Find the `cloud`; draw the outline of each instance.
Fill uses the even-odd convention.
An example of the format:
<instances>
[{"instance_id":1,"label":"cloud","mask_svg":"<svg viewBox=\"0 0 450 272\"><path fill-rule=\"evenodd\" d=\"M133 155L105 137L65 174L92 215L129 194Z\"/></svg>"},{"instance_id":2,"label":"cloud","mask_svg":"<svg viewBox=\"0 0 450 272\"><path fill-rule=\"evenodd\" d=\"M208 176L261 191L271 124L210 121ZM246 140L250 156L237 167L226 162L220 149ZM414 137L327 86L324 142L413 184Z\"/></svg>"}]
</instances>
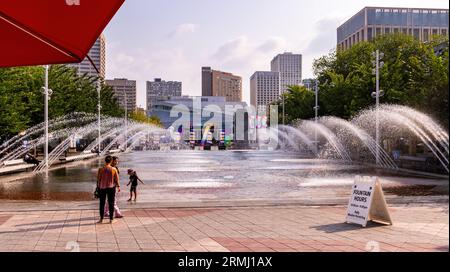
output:
<instances>
[{"instance_id":1,"label":"cloud","mask_svg":"<svg viewBox=\"0 0 450 272\"><path fill-rule=\"evenodd\" d=\"M201 51L197 54L193 53L192 49L174 39L155 41L147 44L143 43L138 47L129 50L121 44L112 42L107 44L108 63L107 74L108 79L116 77L137 80L138 104L145 107L146 95L146 86L145 82L159 77L165 80L174 80L183 82L183 95L201 95L201 66L210 66L214 69L230 72L243 77L244 100L249 101L249 78L256 70L270 70L270 62L275 55L289 50L290 44L282 37L269 37L265 39L253 41L247 35L241 35L217 45L207 52ZM173 32L173 37L195 32L197 28L177 27L178 33Z\"/></svg>"},{"instance_id":2,"label":"cloud","mask_svg":"<svg viewBox=\"0 0 450 272\"><path fill-rule=\"evenodd\" d=\"M136 48L132 51L127 51L120 48L111 49L108 53L108 60L107 78L126 78L137 81L137 103L145 108L146 100L146 81L150 81L156 78L161 78L168 81L182 81L183 94L192 94L193 91L201 90L200 87L193 90L192 86L196 86L198 84L193 80L200 75L200 67L196 67L194 63L188 59L188 56L182 48L171 48L160 46L156 46L151 48Z\"/></svg>"},{"instance_id":3,"label":"cloud","mask_svg":"<svg viewBox=\"0 0 450 272\"><path fill-rule=\"evenodd\" d=\"M336 30L337 28L342 22L345 18L337 16L322 19L318 21L314 24L312 28L312 32L317 34L311 37L310 42L306 44L302 51L303 55L303 78L309 78L314 76L312 68L313 66L314 60L320 58L321 56L329 54L332 50L336 48L336 37L337 39Z\"/></svg>"},{"instance_id":4,"label":"cloud","mask_svg":"<svg viewBox=\"0 0 450 272\"><path fill-rule=\"evenodd\" d=\"M240 57L246 54L249 48L249 44L248 39L246 36L240 36L238 37L233 39L220 46L216 52L214 53L213 58L220 60L226 60L232 58Z\"/></svg>"},{"instance_id":5,"label":"cloud","mask_svg":"<svg viewBox=\"0 0 450 272\"><path fill-rule=\"evenodd\" d=\"M304 51L305 54L315 54L327 52L336 47L336 30L342 21L342 18L327 18L318 21L314 26L314 32L318 34L313 38Z\"/></svg>"},{"instance_id":6,"label":"cloud","mask_svg":"<svg viewBox=\"0 0 450 272\"><path fill-rule=\"evenodd\" d=\"M212 57L217 62L230 69L236 69L240 70L249 69L250 71L258 67L261 69L263 65L267 67L274 55L283 52L288 48L287 43L283 37L270 37L265 41L258 43L250 41L247 36L240 36L228 41L219 47Z\"/></svg>"},{"instance_id":7,"label":"cloud","mask_svg":"<svg viewBox=\"0 0 450 272\"><path fill-rule=\"evenodd\" d=\"M286 47L286 42L284 38L278 37L270 37L269 39L260 45L259 45L257 49L262 52L267 53L271 53L275 51L279 50Z\"/></svg>"},{"instance_id":8,"label":"cloud","mask_svg":"<svg viewBox=\"0 0 450 272\"><path fill-rule=\"evenodd\" d=\"M189 23L185 23L177 26L176 29L169 33L168 35L170 38L179 37L185 35L185 34L194 33L198 30L199 26L197 24Z\"/></svg>"},{"instance_id":9,"label":"cloud","mask_svg":"<svg viewBox=\"0 0 450 272\"><path fill-rule=\"evenodd\" d=\"M228 72L241 76L243 79L244 100L249 100L249 78L255 71L270 70L270 63L274 56L284 52L289 51L293 47L282 37L269 37L262 41L251 41L247 36L243 35L230 40L219 46L213 55L209 58L210 64L214 69L222 70Z\"/></svg>"}]
</instances>

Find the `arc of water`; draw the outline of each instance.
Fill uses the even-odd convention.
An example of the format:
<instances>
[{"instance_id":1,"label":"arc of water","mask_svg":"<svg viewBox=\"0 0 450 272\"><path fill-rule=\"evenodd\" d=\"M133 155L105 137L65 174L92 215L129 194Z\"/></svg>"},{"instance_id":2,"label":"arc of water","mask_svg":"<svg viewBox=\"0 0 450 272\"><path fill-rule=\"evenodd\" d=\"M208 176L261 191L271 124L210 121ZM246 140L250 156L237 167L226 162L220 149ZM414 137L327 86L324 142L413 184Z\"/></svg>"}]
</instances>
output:
<instances>
[{"instance_id":1,"label":"arc of water","mask_svg":"<svg viewBox=\"0 0 450 272\"><path fill-rule=\"evenodd\" d=\"M43 133L43 122L25 131L25 133L14 137L2 145L5 148L0 151L0 155L5 153L9 151L10 152L0 158L0 164L5 161L10 160L14 160L22 157L32 149L38 146L43 144L43 137L38 138L34 139L28 141L27 148L22 146L23 141L39 133ZM50 122L49 127L52 129L58 128L60 126L65 125L69 125L73 123L87 122L90 118L88 114L75 113L60 117L55 119ZM53 136L52 138L56 138L65 133L68 129L60 129L51 132Z\"/></svg>"},{"instance_id":2,"label":"arc of water","mask_svg":"<svg viewBox=\"0 0 450 272\"><path fill-rule=\"evenodd\" d=\"M343 160L352 161L351 157L339 141L334 133L322 124L313 122L313 121L304 120L303 122L302 120L301 126L306 125L312 128L313 129L317 129L318 132L327 139L327 140L332 146Z\"/></svg>"},{"instance_id":3,"label":"arc of water","mask_svg":"<svg viewBox=\"0 0 450 272\"><path fill-rule=\"evenodd\" d=\"M116 137L104 148L103 149L101 153L102 156L106 154L117 142L127 134L129 135L133 134L136 129L138 128L137 126L132 124L131 127L129 123L128 128L128 129L129 130L125 131L125 128L118 129L121 133ZM129 139L127 139L126 142L127 144ZM144 125L139 125L142 126Z\"/></svg>"},{"instance_id":4,"label":"arc of water","mask_svg":"<svg viewBox=\"0 0 450 272\"><path fill-rule=\"evenodd\" d=\"M296 128L288 126L280 125L279 127L286 130L291 132L295 134L294 135L300 138L309 148L312 151L317 155L318 153L318 151L316 147L311 140L307 137L305 133L304 133L298 128Z\"/></svg>"},{"instance_id":5,"label":"arc of water","mask_svg":"<svg viewBox=\"0 0 450 272\"><path fill-rule=\"evenodd\" d=\"M50 153L49 152L49 156L48 160L49 166L53 165L56 160L59 159L63 152L64 152L69 148L70 144L70 139L66 139L56 148ZM41 172L45 169L46 169L45 161L43 161L35 168L34 172Z\"/></svg>"},{"instance_id":6,"label":"arc of water","mask_svg":"<svg viewBox=\"0 0 450 272\"><path fill-rule=\"evenodd\" d=\"M418 136L425 145L429 148L439 161L448 173L449 171L448 164L449 160L422 129L415 124L408 118L398 113L384 110L381 110L380 113L386 117L396 117L390 119L395 120L401 124L407 126L412 132Z\"/></svg>"},{"instance_id":7,"label":"arc of water","mask_svg":"<svg viewBox=\"0 0 450 272\"><path fill-rule=\"evenodd\" d=\"M101 139L102 143L108 139L112 137L124 129L121 127L123 126L122 122L118 123L115 123L115 119L110 126L104 125L102 127L102 134ZM98 138L96 138L83 150L85 151L89 151L91 150L98 145ZM119 125L118 126L110 127L114 125Z\"/></svg>"},{"instance_id":8,"label":"arc of water","mask_svg":"<svg viewBox=\"0 0 450 272\"><path fill-rule=\"evenodd\" d=\"M138 133L131 137L128 141L129 142L131 142L129 148L135 146L138 141L149 133L158 132L162 132L164 131L160 128L152 126L147 125L144 127L140 128Z\"/></svg>"},{"instance_id":9,"label":"arc of water","mask_svg":"<svg viewBox=\"0 0 450 272\"><path fill-rule=\"evenodd\" d=\"M283 131L278 128L279 129L274 129L277 131L278 135L279 136L280 136L286 140L290 146L296 150L297 151L299 151L300 150L297 144L289 137L287 133ZM278 138L279 140L279 137Z\"/></svg>"},{"instance_id":10,"label":"arc of water","mask_svg":"<svg viewBox=\"0 0 450 272\"><path fill-rule=\"evenodd\" d=\"M31 150L31 149L43 144L45 139L43 135L37 139L33 140L29 143L27 147L23 147L22 145L14 149L8 154L0 159L0 163L1 163L8 160L14 160L19 158L23 156ZM51 133L51 139L54 139L63 137L72 129L68 129L66 128L64 129L58 130Z\"/></svg>"},{"instance_id":11,"label":"arc of water","mask_svg":"<svg viewBox=\"0 0 450 272\"><path fill-rule=\"evenodd\" d=\"M15 149L10 153L6 156L1 159L0 160L0 168L3 167L2 164L4 161L10 160L14 160L23 156L27 153L32 149L33 149L37 146L44 143L44 141L43 137L40 138L35 140L26 147L21 146Z\"/></svg>"},{"instance_id":12,"label":"arc of water","mask_svg":"<svg viewBox=\"0 0 450 272\"><path fill-rule=\"evenodd\" d=\"M279 141L279 138L277 133L278 131L279 130L272 127L270 127L263 131L268 132L269 140L271 143L273 139L277 145L273 145L275 146L278 145ZM258 141L260 140L260 136L258 132Z\"/></svg>"},{"instance_id":13,"label":"arc of water","mask_svg":"<svg viewBox=\"0 0 450 272\"><path fill-rule=\"evenodd\" d=\"M449 136L447 132L440 126L436 123L435 123L433 119L427 115L417 111L405 106L393 105L383 105L382 108L388 111L392 111L403 115L408 118L412 121L421 126L433 136L444 149L448 156L449 153Z\"/></svg>"},{"instance_id":14,"label":"arc of water","mask_svg":"<svg viewBox=\"0 0 450 272\"><path fill-rule=\"evenodd\" d=\"M147 132L141 131L140 132L132 137L136 139L133 139L133 140L130 145L129 148L134 147L141 138L146 136Z\"/></svg>"},{"instance_id":15,"label":"arc of water","mask_svg":"<svg viewBox=\"0 0 450 272\"><path fill-rule=\"evenodd\" d=\"M72 130L72 131L69 136L56 147L54 149L49 155L49 157L48 161L50 166L58 159L59 159L62 154L69 149L71 140L77 135L81 134L82 135L87 135L97 130L97 125L96 123L92 123L84 127ZM41 162L41 163L34 171L34 172L38 172L42 171L45 167L45 162Z\"/></svg>"},{"instance_id":16,"label":"arc of water","mask_svg":"<svg viewBox=\"0 0 450 272\"><path fill-rule=\"evenodd\" d=\"M395 163L381 146L366 132L360 128L353 124L343 119L335 117L325 117L320 119L320 122L325 125L330 123L344 128L349 131L360 139L363 144L365 144L375 158L376 158L376 151L378 146L380 152L381 158L380 162L382 167L389 168L398 169L398 167Z\"/></svg>"},{"instance_id":17,"label":"arc of water","mask_svg":"<svg viewBox=\"0 0 450 272\"><path fill-rule=\"evenodd\" d=\"M128 129L126 132L124 128L119 129L116 133L120 131L122 132L117 136L110 142L108 146L105 147L102 151L102 155L106 154L112 147L114 145L122 138L127 134L127 135L131 135L133 136L127 138L125 142L119 147L123 150L124 145L129 143L130 142L142 131L152 126L140 124L130 124L128 125Z\"/></svg>"},{"instance_id":18,"label":"arc of water","mask_svg":"<svg viewBox=\"0 0 450 272\"><path fill-rule=\"evenodd\" d=\"M21 145L24 140L44 131L44 124L42 123L28 129L22 134L16 136L7 141L1 145L0 155L5 153L13 147L17 145ZM52 129L61 125L68 125L75 122L80 122L80 119L76 118L72 118L66 119L69 117L65 116L61 117L54 120L49 123L49 129ZM85 122L89 121L89 116L84 118L81 122Z\"/></svg>"},{"instance_id":19,"label":"arc of water","mask_svg":"<svg viewBox=\"0 0 450 272\"><path fill-rule=\"evenodd\" d=\"M146 135L146 132L142 131L140 131L128 139L127 143L131 143L128 147L128 149L134 146L140 139ZM123 148L125 144L124 142L121 146L121 148Z\"/></svg>"}]
</instances>

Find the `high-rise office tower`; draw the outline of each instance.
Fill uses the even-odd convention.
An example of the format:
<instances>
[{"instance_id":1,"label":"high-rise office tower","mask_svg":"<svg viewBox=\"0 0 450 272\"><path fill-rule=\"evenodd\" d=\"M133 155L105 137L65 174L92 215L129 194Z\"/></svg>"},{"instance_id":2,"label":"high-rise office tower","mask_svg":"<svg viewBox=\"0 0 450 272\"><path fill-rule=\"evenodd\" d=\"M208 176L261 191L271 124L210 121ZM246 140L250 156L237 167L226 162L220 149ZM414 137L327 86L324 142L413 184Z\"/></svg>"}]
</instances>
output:
<instances>
[{"instance_id":1,"label":"high-rise office tower","mask_svg":"<svg viewBox=\"0 0 450 272\"><path fill-rule=\"evenodd\" d=\"M99 70L100 74L98 74L96 70L88 59L87 57L80 63L72 64L68 64L68 66L73 67L77 69L79 75L87 74L89 76L99 76L104 79L106 74L106 40L103 33L97 40L93 46L90 50L88 54L94 63L98 70Z\"/></svg>"},{"instance_id":2,"label":"high-rise office tower","mask_svg":"<svg viewBox=\"0 0 450 272\"><path fill-rule=\"evenodd\" d=\"M443 9L404 8L381 7L366 7L337 28L337 41L338 49L345 50L362 41L368 41L380 35L392 33L402 33L413 36L416 39L425 42L429 41L433 35L448 35L449 21L449 9Z\"/></svg>"},{"instance_id":3,"label":"high-rise office tower","mask_svg":"<svg viewBox=\"0 0 450 272\"><path fill-rule=\"evenodd\" d=\"M182 96L182 82L172 81L164 81L157 77L154 81L147 81L147 87L146 85L147 95L147 107L148 115L152 115L151 114L153 110L153 106L157 103L156 102L159 97L167 97Z\"/></svg>"},{"instance_id":4,"label":"high-rise office tower","mask_svg":"<svg viewBox=\"0 0 450 272\"><path fill-rule=\"evenodd\" d=\"M279 89L280 85L280 77L279 72L257 71L251 76L250 81L250 85L251 105L255 107L259 112L266 112L268 105L275 101L279 99L280 95Z\"/></svg>"},{"instance_id":5,"label":"high-rise office tower","mask_svg":"<svg viewBox=\"0 0 450 272\"><path fill-rule=\"evenodd\" d=\"M214 96L225 97L227 102L242 102L242 78L233 74L216 70L212 70L211 67L202 67L202 96Z\"/></svg>"},{"instance_id":6,"label":"high-rise office tower","mask_svg":"<svg viewBox=\"0 0 450 272\"><path fill-rule=\"evenodd\" d=\"M277 55L271 62L271 72L278 72L280 76L280 94L284 92L290 85L301 85L302 81L302 54L295 54L288 52L286 53Z\"/></svg>"},{"instance_id":7,"label":"high-rise office tower","mask_svg":"<svg viewBox=\"0 0 450 272\"><path fill-rule=\"evenodd\" d=\"M136 82L135 80L121 79L116 79L112 80L106 80L107 85L112 87L114 92L114 96L117 100L119 104L123 109L127 108L128 113L134 112L136 109L136 99L137 93Z\"/></svg>"}]
</instances>

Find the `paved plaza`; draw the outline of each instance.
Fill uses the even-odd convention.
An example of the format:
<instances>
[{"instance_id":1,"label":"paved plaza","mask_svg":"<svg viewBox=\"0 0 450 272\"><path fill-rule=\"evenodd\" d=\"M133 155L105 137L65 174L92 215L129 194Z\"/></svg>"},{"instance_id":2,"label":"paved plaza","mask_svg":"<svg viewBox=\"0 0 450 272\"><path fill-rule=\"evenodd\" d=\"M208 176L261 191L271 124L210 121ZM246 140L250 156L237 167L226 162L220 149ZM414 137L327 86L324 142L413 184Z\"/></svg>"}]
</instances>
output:
<instances>
[{"instance_id":1,"label":"paved plaza","mask_svg":"<svg viewBox=\"0 0 450 272\"><path fill-rule=\"evenodd\" d=\"M238 152L199 152L182 151L174 153L168 152L137 152L120 155L120 169L134 168L146 184L139 186L139 197L136 203L128 203L129 192L125 188L118 196L118 204L125 216L112 225L106 223L98 226L98 201L93 200L96 170L104 163L98 159L58 167L49 172L49 176L29 173L4 177L0 183L0 251L78 251L82 252L131 251L245 252L254 251L258 252L365 251L448 251L448 177L427 177L401 172L378 171L371 168L334 161L307 159L295 153L254 151ZM347 205L355 175L376 175L380 177L394 224L390 226L372 224L365 228L344 223ZM124 189L128 178L125 171L121 171L122 184Z\"/></svg>"},{"instance_id":2,"label":"paved plaza","mask_svg":"<svg viewBox=\"0 0 450 272\"><path fill-rule=\"evenodd\" d=\"M51 251L110 252L114 251L177 252L181 251L196 252L355 252L367 251L400 252L449 251L449 226L448 204L424 204L396 205L389 207L394 224L390 226L371 224L366 228L344 223L346 206L287 206L208 208L184 208L163 209L139 208L124 210L125 217L112 224L97 224L98 212L92 209L43 211L16 211L0 212L0 251Z\"/></svg>"}]
</instances>

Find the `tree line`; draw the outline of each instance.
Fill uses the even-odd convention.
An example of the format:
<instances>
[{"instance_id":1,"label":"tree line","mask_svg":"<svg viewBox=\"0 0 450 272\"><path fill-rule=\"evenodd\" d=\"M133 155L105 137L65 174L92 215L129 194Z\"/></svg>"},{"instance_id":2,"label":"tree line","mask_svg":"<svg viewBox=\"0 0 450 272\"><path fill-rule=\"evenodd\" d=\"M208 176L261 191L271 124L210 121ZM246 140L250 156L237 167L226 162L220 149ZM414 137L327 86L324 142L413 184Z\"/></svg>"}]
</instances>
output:
<instances>
[{"instance_id":1,"label":"tree line","mask_svg":"<svg viewBox=\"0 0 450 272\"><path fill-rule=\"evenodd\" d=\"M1 68L0 73L0 140L7 139L27 129L44 121L44 96L42 92L42 88L44 84L44 66L31 66L29 67ZM51 119L65 115L74 112L97 113L98 95L98 86L99 78L94 76L82 75L78 75L76 69L65 65L51 65L49 72L49 87L53 92L49 101L49 118ZM100 80L101 114L114 117L124 117L124 111L119 105L112 88ZM130 118L140 121L144 118L140 114L134 113L129 113ZM146 122L158 124L158 120L154 118L146 120Z\"/></svg>"},{"instance_id":2,"label":"tree line","mask_svg":"<svg viewBox=\"0 0 450 272\"><path fill-rule=\"evenodd\" d=\"M427 113L447 128L449 127L448 106L449 91L448 86L448 67L449 63L448 48L448 37L435 37L431 42L423 43L410 36L402 34L391 34L378 37L373 40L359 43L346 50L335 51L314 61L313 68L319 83L319 103L321 116L336 116L345 119L349 119L363 109L374 106L375 100L371 95L375 90L375 76L372 71L374 67L372 52L379 50L384 53L384 65L380 70L380 89L384 90L384 96L380 99L380 103L385 103L406 105ZM285 94L285 114L287 124L297 119L309 119L314 117L315 96L314 91L306 86L290 86ZM279 105L280 121L282 112L282 100L281 98L273 104ZM443 50L437 53L436 48L443 45Z\"/></svg>"}]
</instances>

